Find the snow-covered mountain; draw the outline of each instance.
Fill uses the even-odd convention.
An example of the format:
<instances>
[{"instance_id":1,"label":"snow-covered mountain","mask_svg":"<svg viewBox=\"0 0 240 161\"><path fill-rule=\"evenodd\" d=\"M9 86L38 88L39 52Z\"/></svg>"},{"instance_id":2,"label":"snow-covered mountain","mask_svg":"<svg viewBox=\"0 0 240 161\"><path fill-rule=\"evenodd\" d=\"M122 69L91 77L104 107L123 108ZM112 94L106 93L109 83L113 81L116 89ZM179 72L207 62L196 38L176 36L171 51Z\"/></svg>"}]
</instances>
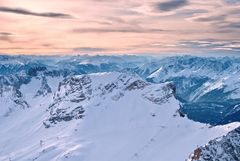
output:
<instances>
[{"instance_id":1,"label":"snow-covered mountain","mask_svg":"<svg viewBox=\"0 0 240 161\"><path fill-rule=\"evenodd\" d=\"M222 124L238 120L240 119L237 110L233 111L234 107L238 107L240 103L240 81L239 77L240 73L240 58L231 58L227 57L221 58L208 58L200 57L184 56L182 57L171 57L163 59L158 62L158 67L153 68L148 74L146 80L153 82L163 82L170 81L174 83L177 88L177 95L179 100L181 100L184 112L186 112L191 119L202 122L214 124ZM144 70L146 70L144 66Z\"/></svg>"},{"instance_id":2,"label":"snow-covered mountain","mask_svg":"<svg viewBox=\"0 0 240 161\"><path fill-rule=\"evenodd\" d=\"M57 87L51 88L54 93L45 95L35 95L39 92L35 85L39 82L40 88L43 81L39 80L33 80L27 85L23 86L20 90L27 95L22 96L30 106L25 109L16 109L6 117L1 117L1 131L0 133L1 143L0 161L17 160L21 161L30 160L69 160L73 161L78 160L92 161L99 160L113 160L117 161L128 160L143 160L162 161L169 160L173 161L182 160L186 158L192 149L198 145L202 145L209 140L222 135L236 127L238 124L233 124L211 128L209 126L191 121L179 114L179 103L174 96L174 87L171 83L157 84L153 84L146 82L137 76L113 72L114 73L101 73L68 77L61 81ZM176 155L170 155L173 151Z\"/></svg>"},{"instance_id":3,"label":"snow-covered mountain","mask_svg":"<svg viewBox=\"0 0 240 161\"><path fill-rule=\"evenodd\" d=\"M239 98L238 85L240 80L238 76L240 60L231 58L205 58L185 56L181 57L171 57L162 59L152 57L120 56L89 56L59 57L9 56L0 56L0 148L0 160L7 161L11 160L22 161L65 161L114 161L174 161L185 160L194 149L200 146L205 157L204 145L209 141L227 134L228 138L232 138L231 131L240 126L239 122ZM216 122L219 126L210 126ZM212 157L216 157L216 153L211 153ZM229 148L223 146L223 151ZM219 144L217 139L215 144ZM189 118L197 121L188 120Z\"/></svg>"}]
</instances>

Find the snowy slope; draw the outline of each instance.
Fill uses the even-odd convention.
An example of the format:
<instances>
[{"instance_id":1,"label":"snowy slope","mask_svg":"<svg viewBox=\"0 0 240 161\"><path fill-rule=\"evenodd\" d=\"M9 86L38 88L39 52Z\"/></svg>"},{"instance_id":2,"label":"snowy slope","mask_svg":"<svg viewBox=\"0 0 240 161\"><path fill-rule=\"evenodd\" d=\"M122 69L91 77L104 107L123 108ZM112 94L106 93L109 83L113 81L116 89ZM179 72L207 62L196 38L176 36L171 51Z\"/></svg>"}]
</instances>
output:
<instances>
[{"instance_id":1,"label":"snowy slope","mask_svg":"<svg viewBox=\"0 0 240 161\"><path fill-rule=\"evenodd\" d=\"M22 98L28 103L30 107L25 109L17 108L7 116L3 115L0 116L0 161L7 161L11 160L18 161L118 161L176 161L185 160L191 152L198 146L203 145L210 140L221 136L239 126L238 122L222 126L218 126L210 128L208 125L194 122L185 117L178 111L179 107L179 102L174 98L175 92L174 85L170 83L154 84L146 82L139 77L135 75L113 72L74 76L47 78L32 79L30 83L22 86L19 90L23 94ZM42 95L36 95L41 88ZM1 109L3 104L1 100Z\"/></svg>"}]
</instances>

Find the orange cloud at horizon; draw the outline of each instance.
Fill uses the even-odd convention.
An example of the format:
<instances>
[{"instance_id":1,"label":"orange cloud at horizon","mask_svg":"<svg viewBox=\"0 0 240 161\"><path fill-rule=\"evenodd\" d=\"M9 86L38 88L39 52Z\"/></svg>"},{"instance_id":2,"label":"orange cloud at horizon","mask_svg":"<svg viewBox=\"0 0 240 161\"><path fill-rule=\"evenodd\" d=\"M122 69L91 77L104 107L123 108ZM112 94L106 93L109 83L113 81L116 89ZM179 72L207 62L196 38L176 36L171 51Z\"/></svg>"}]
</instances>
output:
<instances>
[{"instance_id":1,"label":"orange cloud at horizon","mask_svg":"<svg viewBox=\"0 0 240 161\"><path fill-rule=\"evenodd\" d=\"M10 0L0 0L0 53L13 54L71 54L75 53L80 54L99 54L150 53L160 54L164 53L209 52L237 52L240 50L239 25L240 6L238 2L219 0L214 1L208 0L204 1L198 0L145 0L141 1L133 0L121 0L117 1L107 0L87 0L83 1L73 0L69 1L59 0L43 1L31 0L33 1L25 0L18 1Z\"/></svg>"}]
</instances>

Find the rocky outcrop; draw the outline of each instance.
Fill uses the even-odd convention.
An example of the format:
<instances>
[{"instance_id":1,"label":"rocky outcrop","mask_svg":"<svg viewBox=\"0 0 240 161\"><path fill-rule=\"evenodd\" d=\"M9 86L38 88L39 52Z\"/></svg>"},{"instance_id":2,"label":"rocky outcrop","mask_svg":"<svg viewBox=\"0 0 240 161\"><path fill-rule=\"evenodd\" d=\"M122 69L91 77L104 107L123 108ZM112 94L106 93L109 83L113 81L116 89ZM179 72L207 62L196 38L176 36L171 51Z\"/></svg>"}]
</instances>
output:
<instances>
[{"instance_id":1,"label":"rocky outcrop","mask_svg":"<svg viewBox=\"0 0 240 161\"><path fill-rule=\"evenodd\" d=\"M239 161L240 159L240 127L238 127L238 128L230 132L225 136L216 139L211 141L206 145L202 147L197 148L187 161Z\"/></svg>"},{"instance_id":2,"label":"rocky outcrop","mask_svg":"<svg viewBox=\"0 0 240 161\"><path fill-rule=\"evenodd\" d=\"M36 97L41 96L45 96L50 93L52 93L51 87L48 85L47 80L45 76L42 76L42 80L40 88L37 92L35 96Z\"/></svg>"},{"instance_id":3,"label":"rocky outcrop","mask_svg":"<svg viewBox=\"0 0 240 161\"><path fill-rule=\"evenodd\" d=\"M80 119L84 117L84 113L85 111L83 107L81 106L77 106L79 107L76 107L72 109L70 107L62 109L59 109L59 108L54 111L51 111L51 117L48 118L50 119L45 120L43 123L46 128L49 128L51 124L57 124L58 122L65 121L69 121L73 119Z\"/></svg>"},{"instance_id":4,"label":"rocky outcrop","mask_svg":"<svg viewBox=\"0 0 240 161\"><path fill-rule=\"evenodd\" d=\"M139 90L139 96L152 102L152 103L160 105L168 102L169 98L174 97L174 87L171 83L161 84L151 84L146 82L140 78L136 76L122 73L101 73L103 74L89 75L85 75L73 76L65 79L61 82L59 84L57 92L54 95L52 102L48 108L49 116L44 122L45 127L48 128L60 122L65 121L69 121L73 119L81 119L85 116L85 112L89 106L93 106L104 103L104 100L107 99L111 101L118 101L123 97L129 92L133 92ZM104 80L100 80L104 77Z\"/></svg>"}]
</instances>

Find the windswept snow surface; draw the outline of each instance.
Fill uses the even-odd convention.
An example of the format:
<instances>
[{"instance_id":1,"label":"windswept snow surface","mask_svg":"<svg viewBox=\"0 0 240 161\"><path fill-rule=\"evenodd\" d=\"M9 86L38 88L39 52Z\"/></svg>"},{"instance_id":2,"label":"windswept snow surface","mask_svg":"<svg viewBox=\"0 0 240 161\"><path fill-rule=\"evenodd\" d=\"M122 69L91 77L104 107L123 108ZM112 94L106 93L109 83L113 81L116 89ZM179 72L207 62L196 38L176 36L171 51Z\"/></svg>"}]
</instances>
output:
<instances>
[{"instance_id":1,"label":"windswept snow surface","mask_svg":"<svg viewBox=\"0 0 240 161\"><path fill-rule=\"evenodd\" d=\"M24 97L31 107L23 109L18 108L7 116L3 115L0 116L0 160L3 161L108 161L184 161L194 149L207 143L208 141L226 134L230 131L239 126L239 123L233 123L222 126L211 127L208 125L199 123L189 120L185 117L181 117L178 111L179 107L179 103L175 98L174 90L169 83L157 84L151 84L134 75L124 74L116 72L73 76L63 80L59 76L59 80L48 78L48 82L62 82L57 86L52 83L48 83L53 92L43 96L34 97L41 85L41 81L36 79L21 88ZM62 111L66 112L79 105L85 109L84 116L80 118L62 121L50 124L49 127L44 126L43 122L52 117L51 112ZM1 109L6 105L1 100ZM39 84L39 88L35 87Z\"/></svg>"}]
</instances>

